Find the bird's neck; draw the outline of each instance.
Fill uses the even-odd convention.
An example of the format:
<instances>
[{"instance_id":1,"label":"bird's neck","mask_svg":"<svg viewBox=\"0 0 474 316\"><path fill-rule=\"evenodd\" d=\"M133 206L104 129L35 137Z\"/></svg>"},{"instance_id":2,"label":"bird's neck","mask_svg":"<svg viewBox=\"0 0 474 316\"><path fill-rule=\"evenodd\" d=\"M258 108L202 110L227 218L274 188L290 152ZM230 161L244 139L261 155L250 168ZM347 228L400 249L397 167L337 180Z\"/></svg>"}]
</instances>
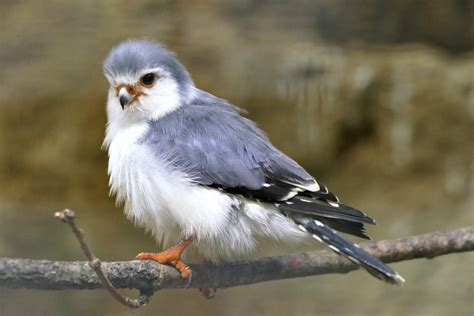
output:
<instances>
[{"instance_id":1,"label":"bird's neck","mask_svg":"<svg viewBox=\"0 0 474 316\"><path fill-rule=\"evenodd\" d=\"M183 106L186 106L191 103L196 96L198 91L194 86L191 86L179 95L172 95L160 97L156 97L142 100L139 108L134 109L132 108L123 110L114 97L110 94L107 104L107 115L108 119L105 138L102 147L104 149L108 149L114 138L123 131L133 129L139 129L142 127L147 125L149 121L160 119Z\"/></svg>"}]
</instances>

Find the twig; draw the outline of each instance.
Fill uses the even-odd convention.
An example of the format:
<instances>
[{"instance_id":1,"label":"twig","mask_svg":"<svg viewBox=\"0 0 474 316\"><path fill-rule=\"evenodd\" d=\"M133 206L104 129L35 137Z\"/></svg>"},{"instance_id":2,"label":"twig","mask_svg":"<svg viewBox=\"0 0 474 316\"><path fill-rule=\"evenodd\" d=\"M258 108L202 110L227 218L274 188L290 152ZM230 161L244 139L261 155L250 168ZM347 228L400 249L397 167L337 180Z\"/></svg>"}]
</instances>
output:
<instances>
[{"instance_id":1,"label":"twig","mask_svg":"<svg viewBox=\"0 0 474 316\"><path fill-rule=\"evenodd\" d=\"M153 291L146 291L140 288L140 296L136 299L132 299L119 293L114 287L104 273L102 269L102 262L94 255L85 241L83 231L77 227L74 220L75 218L75 213L69 209L65 209L64 211L54 213L56 218L68 224L79 242L82 250L88 260L89 265L96 273L103 287L120 303L130 308L138 308L149 302L149 298L153 295Z\"/></svg>"},{"instance_id":2,"label":"twig","mask_svg":"<svg viewBox=\"0 0 474 316\"><path fill-rule=\"evenodd\" d=\"M152 261L141 261L100 263L84 242L83 234L70 220L73 216L64 217L73 230L90 262L68 262L40 260L0 258L0 288L21 288L59 290L68 289L97 289L103 287L111 289L114 297L131 308L142 306L157 289L183 288L187 283L175 269ZM346 273L359 268L346 259L329 251L318 251L286 256L265 258L252 261L241 261L224 263L218 266L207 264L190 265L193 270L192 288L225 288L274 280L332 273ZM452 253L474 251L474 226L445 232L437 232L393 240L362 244L363 248L386 263L422 258L432 258ZM128 288L139 289L143 296L137 300L132 300L117 293L114 287L119 288Z\"/></svg>"}]
</instances>

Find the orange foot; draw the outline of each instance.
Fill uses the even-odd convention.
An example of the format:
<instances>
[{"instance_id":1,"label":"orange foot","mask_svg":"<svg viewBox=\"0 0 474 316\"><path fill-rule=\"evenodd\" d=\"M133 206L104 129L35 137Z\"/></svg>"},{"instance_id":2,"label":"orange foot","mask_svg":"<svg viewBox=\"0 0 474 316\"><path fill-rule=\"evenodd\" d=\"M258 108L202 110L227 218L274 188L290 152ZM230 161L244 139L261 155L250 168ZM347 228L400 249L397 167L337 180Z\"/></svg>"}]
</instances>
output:
<instances>
[{"instance_id":1,"label":"orange foot","mask_svg":"<svg viewBox=\"0 0 474 316\"><path fill-rule=\"evenodd\" d=\"M178 244L165 250L165 251L158 253L139 253L136 257L136 259L143 260L153 260L158 262L161 264L168 264L173 266L180 272L182 277L189 280L187 288L192 280L192 271L190 267L180 259L183 252L189 244L193 241L194 237L190 237L181 240Z\"/></svg>"}]
</instances>

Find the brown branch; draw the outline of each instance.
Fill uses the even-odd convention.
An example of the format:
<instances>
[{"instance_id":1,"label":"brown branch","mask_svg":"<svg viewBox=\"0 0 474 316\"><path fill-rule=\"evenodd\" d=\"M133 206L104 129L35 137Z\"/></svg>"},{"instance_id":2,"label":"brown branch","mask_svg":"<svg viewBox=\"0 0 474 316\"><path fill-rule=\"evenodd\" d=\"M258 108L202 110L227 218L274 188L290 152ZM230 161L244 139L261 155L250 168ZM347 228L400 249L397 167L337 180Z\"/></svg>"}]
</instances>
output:
<instances>
[{"instance_id":1,"label":"brown branch","mask_svg":"<svg viewBox=\"0 0 474 316\"><path fill-rule=\"evenodd\" d=\"M147 303L153 292L147 291L141 289L139 299L132 299L121 294L116 290L102 270L102 262L94 255L85 241L83 231L77 227L74 220L75 216L74 212L66 208L64 211L54 213L56 218L68 224L79 242L83 252L89 261L88 262L89 266L94 270L104 288L120 303L130 308L138 308Z\"/></svg>"},{"instance_id":2,"label":"brown branch","mask_svg":"<svg viewBox=\"0 0 474 316\"><path fill-rule=\"evenodd\" d=\"M193 272L192 288L224 288L267 281L332 273L346 273L359 268L348 260L329 251L312 252L278 257L263 258L253 261L244 261L230 262L217 266L206 264L191 265ZM89 253L88 259L93 263L91 268L87 262L67 262L39 260L0 258L0 287L9 288L48 289L54 290L71 289L94 289L105 287L102 278L94 273L94 262L100 262L93 255L84 242L82 233L77 236L85 253ZM129 262L115 262L98 264L100 272L112 289L112 293L116 293L122 297L122 301L134 302L132 307L140 307L157 289L184 288L187 282L173 268L148 261L131 261ZM362 244L363 248L386 263L422 258L432 258L447 254L474 250L474 226L445 232L439 232L387 241ZM132 300L120 295L113 287L139 289L143 295L137 300Z\"/></svg>"}]
</instances>

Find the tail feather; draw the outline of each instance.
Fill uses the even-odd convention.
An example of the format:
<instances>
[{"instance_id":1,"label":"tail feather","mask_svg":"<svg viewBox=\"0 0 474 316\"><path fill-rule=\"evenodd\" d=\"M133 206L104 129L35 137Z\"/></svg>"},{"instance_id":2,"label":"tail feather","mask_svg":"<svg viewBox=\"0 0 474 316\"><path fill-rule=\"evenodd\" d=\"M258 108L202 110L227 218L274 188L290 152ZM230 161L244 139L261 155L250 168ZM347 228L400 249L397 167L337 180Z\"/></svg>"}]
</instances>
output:
<instances>
[{"instance_id":1,"label":"tail feather","mask_svg":"<svg viewBox=\"0 0 474 316\"><path fill-rule=\"evenodd\" d=\"M304 195L314 198L316 198L324 200L338 203L339 202L339 198L332 192L330 192L326 186L319 182L318 183L320 187L320 190L315 192L307 191L302 192L301 194Z\"/></svg>"},{"instance_id":2,"label":"tail feather","mask_svg":"<svg viewBox=\"0 0 474 316\"><path fill-rule=\"evenodd\" d=\"M331 218L320 216L313 216L310 218L315 219L320 221L326 225L338 231L356 236L362 238L370 240L371 238L366 234L365 229L363 223L344 220L343 219Z\"/></svg>"},{"instance_id":3,"label":"tail feather","mask_svg":"<svg viewBox=\"0 0 474 316\"><path fill-rule=\"evenodd\" d=\"M378 259L370 255L356 244L340 235L337 232L320 221L301 216L296 216L294 219L296 223L300 225L317 240L328 245L330 249L364 268L372 275L380 279L393 284L400 284L404 282L404 280L398 273Z\"/></svg>"},{"instance_id":4,"label":"tail feather","mask_svg":"<svg viewBox=\"0 0 474 316\"><path fill-rule=\"evenodd\" d=\"M340 203L332 203L314 199L298 196L296 196L291 199L282 203L278 203L277 207L283 211L286 212L296 213L321 216L331 218L341 219L349 221L371 224L375 224L375 221L362 212L351 207Z\"/></svg>"}]
</instances>

